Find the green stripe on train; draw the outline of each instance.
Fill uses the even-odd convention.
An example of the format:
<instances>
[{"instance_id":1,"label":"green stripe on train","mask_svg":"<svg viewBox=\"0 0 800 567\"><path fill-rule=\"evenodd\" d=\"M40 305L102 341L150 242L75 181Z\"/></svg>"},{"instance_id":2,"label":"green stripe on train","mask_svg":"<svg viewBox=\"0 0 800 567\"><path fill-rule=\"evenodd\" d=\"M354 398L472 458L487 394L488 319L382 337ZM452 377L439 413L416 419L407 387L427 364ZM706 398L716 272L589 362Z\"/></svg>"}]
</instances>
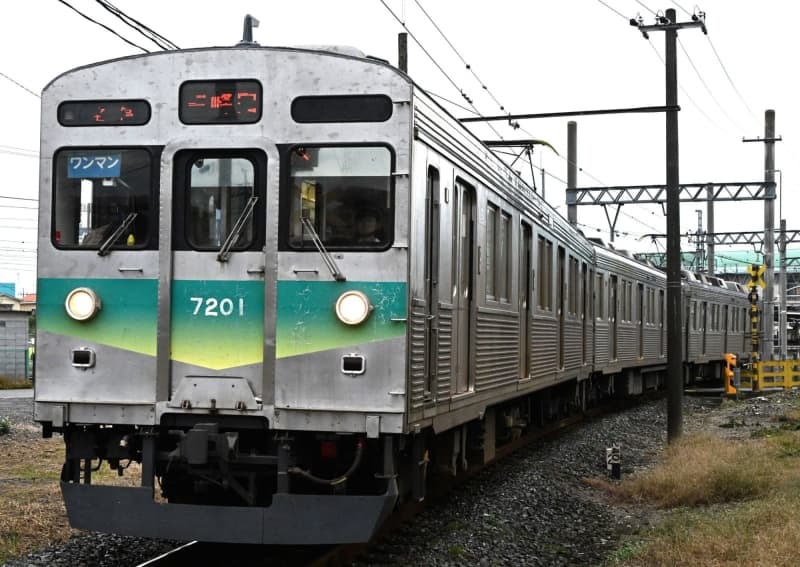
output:
<instances>
[{"instance_id":1,"label":"green stripe on train","mask_svg":"<svg viewBox=\"0 0 800 567\"><path fill-rule=\"evenodd\" d=\"M282 281L277 283L276 358L282 358L405 336L405 323L391 320L406 318L406 284L402 282L310 282ZM176 361L218 370L263 362L264 328L264 283L248 281L177 280L172 284L171 321L171 358ZM44 331L153 356L156 352L158 280L78 279L39 279L37 314L39 328ZM361 290L369 299L374 310L363 324L352 327L341 323L335 315L334 306L339 296L347 290ZM64 303L67 294L77 287L91 287L102 300L102 308L94 319L83 323L74 321L65 314Z\"/></svg>"},{"instance_id":2,"label":"green stripe on train","mask_svg":"<svg viewBox=\"0 0 800 567\"><path fill-rule=\"evenodd\" d=\"M407 309L407 285L403 282L317 282L279 281L278 286L276 333L276 358L282 358L404 336L406 327L402 321L391 321L392 318L405 319ZM335 304L340 294L350 290L358 290L365 293L373 307L373 311L365 322L360 325L351 327L340 322L335 313Z\"/></svg>"},{"instance_id":3,"label":"green stripe on train","mask_svg":"<svg viewBox=\"0 0 800 567\"><path fill-rule=\"evenodd\" d=\"M87 341L111 346L155 357L156 351L157 297L158 280L148 279L125 280L115 279L92 279L86 278L74 279L40 278L37 287L37 325L40 330ZM92 320L85 322L74 321L66 313L64 304L67 294L77 287L89 287L97 293L102 303L102 308Z\"/></svg>"},{"instance_id":4,"label":"green stripe on train","mask_svg":"<svg viewBox=\"0 0 800 567\"><path fill-rule=\"evenodd\" d=\"M171 356L173 360L217 370L262 363L264 343L264 282L258 281L175 280L172 287Z\"/></svg>"}]
</instances>

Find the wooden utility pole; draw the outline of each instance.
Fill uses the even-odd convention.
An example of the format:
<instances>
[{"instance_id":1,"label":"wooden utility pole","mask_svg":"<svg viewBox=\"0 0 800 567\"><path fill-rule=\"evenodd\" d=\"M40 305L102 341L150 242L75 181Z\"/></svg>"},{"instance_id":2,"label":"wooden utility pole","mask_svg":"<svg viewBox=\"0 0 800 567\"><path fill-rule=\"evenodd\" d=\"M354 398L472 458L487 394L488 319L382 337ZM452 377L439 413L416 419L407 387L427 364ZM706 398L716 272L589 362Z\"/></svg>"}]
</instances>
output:
<instances>
[{"instance_id":1,"label":"wooden utility pole","mask_svg":"<svg viewBox=\"0 0 800 567\"><path fill-rule=\"evenodd\" d=\"M774 341L773 337L775 317L774 310L774 249L775 245L774 232L775 224L774 199L764 201L764 236L763 253L766 270L764 276L765 289L763 293L761 322L762 338L760 342L759 356L760 360L770 360L773 356ZM764 138L745 138L742 142L759 142L764 143L764 176L765 182L774 184L775 174L775 141L781 141L781 137L775 137L775 111L768 108L765 112L765 133ZM785 333L785 328L780 331Z\"/></svg>"},{"instance_id":2,"label":"wooden utility pole","mask_svg":"<svg viewBox=\"0 0 800 567\"><path fill-rule=\"evenodd\" d=\"M673 442L682 435L682 403L684 380L681 316L681 278L679 156L678 115L677 110L668 110L666 117L667 252L667 385L668 389L667 420L668 441ZM647 40L649 31L665 31L666 106L677 108L677 31L684 28L701 27L705 33L704 15L700 17L695 16L691 22L677 23L675 9L667 9L664 16L654 26L645 26L635 20L630 21L632 25L636 25Z\"/></svg>"},{"instance_id":3,"label":"wooden utility pole","mask_svg":"<svg viewBox=\"0 0 800 567\"><path fill-rule=\"evenodd\" d=\"M575 189L577 186L577 174L578 170L577 163L577 123L574 121L568 121L568 144L567 159L568 163L567 174L567 189ZM577 224L577 206L574 204L567 204L567 214L569 223L575 227Z\"/></svg>"},{"instance_id":4,"label":"wooden utility pole","mask_svg":"<svg viewBox=\"0 0 800 567\"><path fill-rule=\"evenodd\" d=\"M408 42L407 44L408 35L405 31L398 34L398 68L402 71L406 73L408 72Z\"/></svg>"}]
</instances>

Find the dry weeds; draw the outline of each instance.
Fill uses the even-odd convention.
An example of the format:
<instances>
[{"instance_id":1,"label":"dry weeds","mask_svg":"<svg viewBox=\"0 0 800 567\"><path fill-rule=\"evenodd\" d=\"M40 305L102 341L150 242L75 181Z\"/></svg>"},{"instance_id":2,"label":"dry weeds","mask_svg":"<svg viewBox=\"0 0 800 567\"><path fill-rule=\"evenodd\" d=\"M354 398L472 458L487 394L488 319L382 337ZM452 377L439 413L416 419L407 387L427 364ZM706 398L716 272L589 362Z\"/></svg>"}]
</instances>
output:
<instances>
[{"instance_id":1,"label":"dry weeds","mask_svg":"<svg viewBox=\"0 0 800 567\"><path fill-rule=\"evenodd\" d=\"M70 529L59 487L59 480L64 452L63 440L60 436L49 439L17 440L3 435L0 439L0 565L9 558L64 541L80 531ZM140 470L135 462L121 479L105 465L98 472L93 474L93 481L105 484L137 484Z\"/></svg>"},{"instance_id":2,"label":"dry weeds","mask_svg":"<svg viewBox=\"0 0 800 567\"><path fill-rule=\"evenodd\" d=\"M9 558L57 542L66 540L74 531L69 528L57 480L60 472L63 453L63 444L60 438L29 440L23 442L4 437L0 439L0 563Z\"/></svg>"},{"instance_id":3,"label":"dry weeds","mask_svg":"<svg viewBox=\"0 0 800 567\"><path fill-rule=\"evenodd\" d=\"M596 480L589 484L604 489L618 501L665 509L654 526L622 544L610 559L610 563L627 566L676 565L707 565L720 566L757 565L782 566L796 565L800 528L800 434L799 430L797 400L784 406L780 414L762 421L762 427L750 430L750 438L715 435L710 431L689 435L666 450L662 460L658 465L616 485Z\"/></svg>"}]
</instances>

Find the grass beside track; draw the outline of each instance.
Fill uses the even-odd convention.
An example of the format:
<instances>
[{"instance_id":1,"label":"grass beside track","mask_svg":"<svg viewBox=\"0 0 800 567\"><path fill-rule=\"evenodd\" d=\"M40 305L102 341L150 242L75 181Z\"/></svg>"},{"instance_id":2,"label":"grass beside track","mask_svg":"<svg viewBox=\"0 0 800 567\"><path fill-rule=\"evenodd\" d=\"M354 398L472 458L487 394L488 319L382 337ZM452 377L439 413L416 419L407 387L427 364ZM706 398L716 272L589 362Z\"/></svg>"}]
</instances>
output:
<instances>
[{"instance_id":1,"label":"grass beside track","mask_svg":"<svg viewBox=\"0 0 800 567\"><path fill-rule=\"evenodd\" d=\"M13 380L4 376L0 376L0 390L23 389L28 389L33 387L31 382L27 380Z\"/></svg>"},{"instance_id":2,"label":"grass beside track","mask_svg":"<svg viewBox=\"0 0 800 567\"><path fill-rule=\"evenodd\" d=\"M0 440L0 566L11 558L67 540L71 536L82 532L70 529L59 488L59 480L64 454L63 440L59 435L49 439L14 439L13 435L1 435ZM104 463L100 471L93 473L93 481L101 484L138 483L138 465L133 463L122 479Z\"/></svg>"},{"instance_id":3,"label":"grass beside track","mask_svg":"<svg viewBox=\"0 0 800 567\"><path fill-rule=\"evenodd\" d=\"M616 485L596 480L590 484L604 488L619 502L654 507L657 520L653 527L624 542L609 559L609 564L621 566L690 565L736 566L745 565L797 566L797 544L800 531L800 413L796 407L787 408L784 413L746 439L724 439L708 433L688 435L667 449L661 463Z\"/></svg>"}]
</instances>

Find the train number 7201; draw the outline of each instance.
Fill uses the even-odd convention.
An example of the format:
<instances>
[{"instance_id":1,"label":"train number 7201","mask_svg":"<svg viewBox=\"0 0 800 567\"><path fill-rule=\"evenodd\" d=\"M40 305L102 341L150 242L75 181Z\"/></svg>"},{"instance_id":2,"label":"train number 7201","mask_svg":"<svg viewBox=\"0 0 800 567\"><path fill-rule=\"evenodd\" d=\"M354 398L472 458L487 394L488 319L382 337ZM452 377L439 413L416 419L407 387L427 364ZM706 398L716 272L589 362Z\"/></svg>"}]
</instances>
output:
<instances>
[{"instance_id":1,"label":"train number 7201","mask_svg":"<svg viewBox=\"0 0 800 567\"><path fill-rule=\"evenodd\" d=\"M234 315L244 316L244 298L233 299L229 298L201 297L189 297L194 304L192 315L201 315L207 317L217 317L221 316L226 317Z\"/></svg>"}]
</instances>

